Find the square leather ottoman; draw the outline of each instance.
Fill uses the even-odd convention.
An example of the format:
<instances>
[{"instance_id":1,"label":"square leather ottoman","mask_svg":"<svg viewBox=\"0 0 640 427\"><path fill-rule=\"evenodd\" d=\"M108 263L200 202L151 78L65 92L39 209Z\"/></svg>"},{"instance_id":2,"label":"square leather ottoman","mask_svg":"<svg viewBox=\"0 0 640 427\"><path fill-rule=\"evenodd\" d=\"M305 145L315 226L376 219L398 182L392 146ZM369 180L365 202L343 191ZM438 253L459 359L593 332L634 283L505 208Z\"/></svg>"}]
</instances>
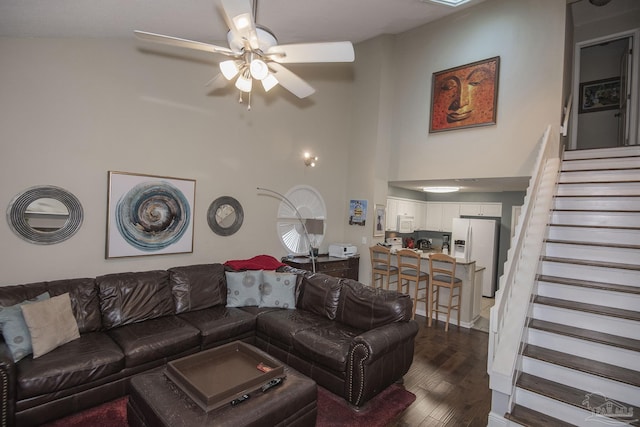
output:
<instances>
[{"instance_id":1,"label":"square leather ottoman","mask_svg":"<svg viewBox=\"0 0 640 427\"><path fill-rule=\"evenodd\" d=\"M131 379L127 415L130 427L151 427L162 426L173 427L228 426L232 427L245 426L315 426L317 411L317 387L314 381L285 365L284 370L286 377L281 384L266 391L253 393L249 399L234 406L227 405L208 412L204 410L160 370L135 376Z\"/></svg>"}]
</instances>

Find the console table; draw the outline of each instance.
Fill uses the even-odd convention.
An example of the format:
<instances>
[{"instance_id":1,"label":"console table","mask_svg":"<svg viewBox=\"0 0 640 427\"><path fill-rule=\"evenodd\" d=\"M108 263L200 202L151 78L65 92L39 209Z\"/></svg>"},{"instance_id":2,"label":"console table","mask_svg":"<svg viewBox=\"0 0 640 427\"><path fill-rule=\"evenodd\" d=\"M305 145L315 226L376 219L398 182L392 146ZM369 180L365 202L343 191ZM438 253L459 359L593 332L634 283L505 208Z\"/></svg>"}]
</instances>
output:
<instances>
[{"instance_id":1,"label":"console table","mask_svg":"<svg viewBox=\"0 0 640 427\"><path fill-rule=\"evenodd\" d=\"M359 256L344 258L331 257L327 255L319 255L316 259L316 272L321 272L331 276L358 280L359 270ZM313 270L311 258L307 256L287 257L282 258L282 262L292 267L309 271Z\"/></svg>"}]
</instances>

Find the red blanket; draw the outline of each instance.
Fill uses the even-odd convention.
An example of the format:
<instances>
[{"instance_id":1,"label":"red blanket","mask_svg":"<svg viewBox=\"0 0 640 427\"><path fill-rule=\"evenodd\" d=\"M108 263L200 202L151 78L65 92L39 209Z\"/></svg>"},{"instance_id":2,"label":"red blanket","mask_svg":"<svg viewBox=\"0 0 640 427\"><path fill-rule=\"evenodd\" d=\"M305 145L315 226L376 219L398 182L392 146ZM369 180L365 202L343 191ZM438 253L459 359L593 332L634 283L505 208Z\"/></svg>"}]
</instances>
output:
<instances>
[{"instance_id":1,"label":"red blanket","mask_svg":"<svg viewBox=\"0 0 640 427\"><path fill-rule=\"evenodd\" d=\"M275 258L271 256L267 255L259 255L252 258L244 260L230 260L225 262L224 265L229 267L237 271L242 270L275 270L280 267L286 265Z\"/></svg>"}]
</instances>

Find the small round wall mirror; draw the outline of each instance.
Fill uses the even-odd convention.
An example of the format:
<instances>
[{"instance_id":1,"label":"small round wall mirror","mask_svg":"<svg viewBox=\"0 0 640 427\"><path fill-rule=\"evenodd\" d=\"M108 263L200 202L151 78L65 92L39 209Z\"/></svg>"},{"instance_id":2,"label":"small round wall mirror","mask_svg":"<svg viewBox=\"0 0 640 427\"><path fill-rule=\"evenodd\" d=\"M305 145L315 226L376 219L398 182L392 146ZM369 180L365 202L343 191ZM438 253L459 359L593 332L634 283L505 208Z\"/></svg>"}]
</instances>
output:
<instances>
[{"instance_id":1,"label":"small round wall mirror","mask_svg":"<svg viewBox=\"0 0 640 427\"><path fill-rule=\"evenodd\" d=\"M77 198L69 192L61 188L53 186L37 186L28 189L16 196L11 202L7 211L7 220L12 231L24 240L38 244L52 244L61 242L73 236L81 226L83 219L83 209Z\"/></svg>"},{"instance_id":2,"label":"small round wall mirror","mask_svg":"<svg viewBox=\"0 0 640 427\"><path fill-rule=\"evenodd\" d=\"M235 198L227 196L223 196L216 199L212 202L208 210L207 217L208 223L213 232L222 236L228 236L237 232L240 228L243 222L244 215L242 207L240 203Z\"/></svg>"}]
</instances>

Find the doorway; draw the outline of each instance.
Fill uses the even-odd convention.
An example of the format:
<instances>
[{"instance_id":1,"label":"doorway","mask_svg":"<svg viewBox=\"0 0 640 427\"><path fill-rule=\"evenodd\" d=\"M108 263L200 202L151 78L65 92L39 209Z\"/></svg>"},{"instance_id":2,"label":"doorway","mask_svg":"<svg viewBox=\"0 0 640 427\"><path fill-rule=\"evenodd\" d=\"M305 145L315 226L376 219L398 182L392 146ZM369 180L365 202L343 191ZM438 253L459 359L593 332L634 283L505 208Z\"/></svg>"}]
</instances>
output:
<instances>
[{"instance_id":1,"label":"doorway","mask_svg":"<svg viewBox=\"0 0 640 427\"><path fill-rule=\"evenodd\" d=\"M572 118L572 129L569 149L608 148L638 144L638 55L632 55L637 52L640 31L636 30L577 43L574 52L574 69L573 86L574 100Z\"/></svg>"}]
</instances>

